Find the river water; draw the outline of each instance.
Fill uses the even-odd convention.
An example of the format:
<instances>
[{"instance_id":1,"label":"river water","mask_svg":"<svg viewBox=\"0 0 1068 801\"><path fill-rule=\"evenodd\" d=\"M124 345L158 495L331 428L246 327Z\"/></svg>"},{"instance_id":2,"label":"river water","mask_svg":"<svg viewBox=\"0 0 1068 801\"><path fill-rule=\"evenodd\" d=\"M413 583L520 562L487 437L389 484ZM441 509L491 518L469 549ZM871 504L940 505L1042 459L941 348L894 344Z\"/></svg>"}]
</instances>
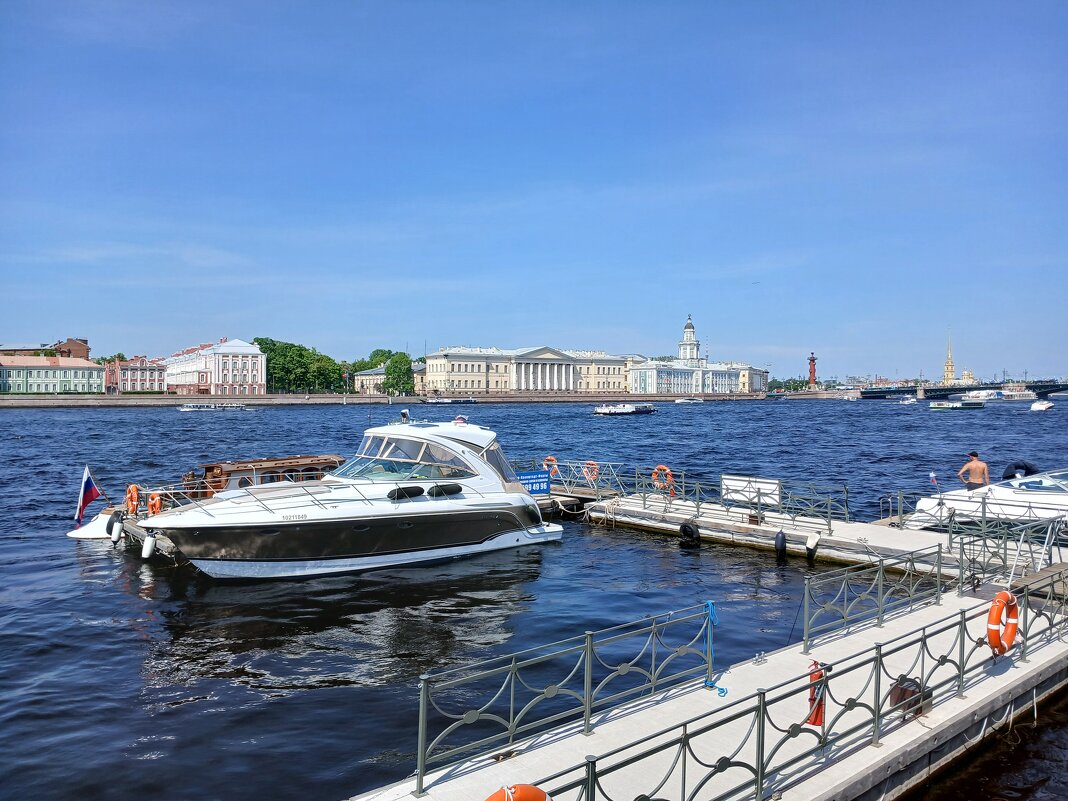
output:
<instances>
[{"instance_id":1,"label":"river water","mask_svg":"<svg viewBox=\"0 0 1068 801\"><path fill-rule=\"evenodd\" d=\"M418 675L711 600L718 605L717 664L733 663L797 640L797 611L807 567L803 560L779 566L769 554L720 546L683 551L669 538L566 522L563 542L467 559L441 566L287 583L215 585L190 569L142 562L137 553L67 538L83 465L90 464L102 488L116 500L129 480L168 483L200 461L309 453L352 453L364 428L395 418L398 407L350 405L193 414L167 409L0 410L0 482L10 498L0 525L0 786L8 798L161 799L339 799L407 776L414 768ZM459 409L497 431L510 458L592 459L648 468L659 463L708 479L725 472L849 485L852 512L859 520L876 517L879 494L898 489L927 491L931 470L950 488L968 450L977 449L998 476L1005 464L1021 457L1048 469L1068 465L1068 433L1063 410L1031 414L1027 404L1002 404L974 412L930 412L924 404L771 401L659 406L657 415L599 419L586 404L483 404L461 407L413 407L414 416L445 420ZM989 750L999 771L946 779L928 791L938 797L1041 799L1068 796L1059 768L1068 753L1068 716L1063 702L1041 716L1037 730L1018 730L1012 768L1004 768L1006 749Z\"/></svg>"}]
</instances>

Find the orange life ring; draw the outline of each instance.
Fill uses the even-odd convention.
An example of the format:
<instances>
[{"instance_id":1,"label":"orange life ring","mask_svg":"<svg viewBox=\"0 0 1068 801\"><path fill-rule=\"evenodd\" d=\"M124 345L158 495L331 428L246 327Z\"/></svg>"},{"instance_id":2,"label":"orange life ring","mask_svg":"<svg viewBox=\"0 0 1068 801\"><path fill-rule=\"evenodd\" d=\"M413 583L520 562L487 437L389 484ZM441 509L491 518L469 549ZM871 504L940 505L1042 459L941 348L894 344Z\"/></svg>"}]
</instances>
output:
<instances>
[{"instance_id":1,"label":"orange life ring","mask_svg":"<svg viewBox=\"0 0 1068 801\"><path fill-rule=\"evenodd\" d=\"M125 497L127 512L131 515L136 515L139 502L139 493L137 485L133 484L128 486Z\"/></svg>"},{"instance_id":2,"label":"orange life ring","mask_svg":"<svg viewBox=\"0 0 1068 801\"><path fill-rule=\"evenodd\" d=\"M988 617L988 628L987 641L993 652L997 655L1002 655L1012 648L1018 629L1018 607L1016 597L1007 591L1003 591L998 593L991 605ZM1003 612L1005 616L1005 626L1003 632L1001 627Z\"/></svg>"},{"instance_id":3,"label":"orange life ring","mask_svg":"<svg viewBox=\"0 0 1068 801\"><path fill-rule=\"evenodd\" d=\"M535 786L523 784L517 784L509 787L503 787L485 800L488 801L552 801L551 797L546 793Z\"/></svg>"},{"instance_id":4,"label":"orange life ring","mask_svg":"<svg viewBox=\"0 0 1068 801\"><path fill-rule=\"evenodd\" d=\"M157 491L152 491L149 496L147 506L148 515L158 515L162 510L162 502L160 493Z\"/></svg>"},{"instance_id":5,"label":"orange life ring","mask_svg":"<svg viewBox=\"0 0 1068 801\"><path fill-rule=\"evenodd\" d=\"M674 485L674 480L670 468L662 464L655 467L651 475L652 482L655 488L662 490L668 489L671 496L675 496Z\"/></svg>"},{"instance_id":6,"label":"orange life ring","mask_svg":"<svg viewBox=\"0 0 1068 801\"><path fill-rule=\"evenodd\" d=\"M558 462L555 456L549 455L543 460L543 469L548 470L551 476L554 476L558 474L558 470L557 466Z\"/></svg>"},{"instance_id":7,"label":"orange life ring","mask_svg":"<svg viewBox=\"0 0 1068 801\"><path fill-rule=\"evenodd\" d=\"M596 481L599 475L599 464L595 461L591 460L587 460L584 465L583 470L583 474L587 481L592 484Z\"/></svg>"}]
</instances>

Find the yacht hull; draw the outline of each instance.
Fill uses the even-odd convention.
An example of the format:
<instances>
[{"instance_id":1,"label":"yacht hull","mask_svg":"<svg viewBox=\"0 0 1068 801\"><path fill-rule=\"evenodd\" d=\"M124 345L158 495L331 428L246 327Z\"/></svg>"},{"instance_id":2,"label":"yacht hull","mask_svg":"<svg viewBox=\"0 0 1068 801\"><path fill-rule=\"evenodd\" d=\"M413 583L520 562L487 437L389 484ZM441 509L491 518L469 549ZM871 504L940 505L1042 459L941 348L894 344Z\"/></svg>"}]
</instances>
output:
<instances>
[{"instance_id":1,"label":"yacht hull","mask_svg":"<svg viewBox=\"0 0 1068 801\"><path fill-rule=\"evenodd\" d=\"M271 524L216 526L196 528L156 528L156 533L168 539L183 556L208 575L218 578L261 578L307 576L360 571L407 564L454 558L458 556L560 538L561 527L544 525L532 515L529 507L500 506L487 509L423 513Z\"/></svg>"},{"instance_id":2,"label":"yacht hull","mask_svg":"<svg viewBox=\"0 0 1068 801\"><path fill-rule=\"evenodd\" d=\"M448 561L481 553L561 540L562 527L555 524L542 524L528 529L508 531L491 537L483 542L402 552L394 552L327 558L257 560L220 558L205 559L195 558L190 560L193 565L212 578L221 580L310 578L316 576L355 573L403 566Z\"/></svg>"}]
</instances>

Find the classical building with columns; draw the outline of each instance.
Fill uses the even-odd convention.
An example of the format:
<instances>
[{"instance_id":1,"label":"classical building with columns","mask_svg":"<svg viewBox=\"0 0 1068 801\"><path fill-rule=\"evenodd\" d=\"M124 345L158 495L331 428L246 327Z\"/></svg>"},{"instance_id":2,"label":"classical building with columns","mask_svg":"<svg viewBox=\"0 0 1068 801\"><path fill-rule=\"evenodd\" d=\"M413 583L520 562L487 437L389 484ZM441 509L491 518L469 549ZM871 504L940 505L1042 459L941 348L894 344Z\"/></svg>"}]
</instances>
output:
<instances>
[{"instance_id":1,"label":"classical building with columns","mask_svg":"<svg viewBox=\"0 0 1068 801\"><path fill-rule=\"evenodd\" d=\"M223 338L217 343L205 343L179 351L164 361L166 387L180 395L263 395L266 391L266 358L257 345L238 339L230 340Z\"/></svg>"},{"instance_id":2,"label":"classical building with columns","mask_svg":"<svg viewBox=\"0 0 1068 801\"><path fill-rule=\"evenodd\" d=\"M563 350L545 346L529 348L507 349L480 347L448 347L427 355L425 383L426 391L431 394L472 393L584 392L588 393L627 392L627 371L631 362L644 361L644 357L618 356L598 351Z\"/></svg>"},{"instance_id":3,"label":"classical building with columns","mask_svg":"<svg viewBox=\"0 0 1068 801\"><path fill-rule=\"evenodd\" d=\"M689 315L684 326L682 339L678 344L678 358L669 361L651 360L629 366L628 389L632 394L674 394L685 395L755 393L765 392L768 384L768 372L741 362L710 362L700 355L700 342L697 338L692 319Z\"/></svg>"}]
</instances>

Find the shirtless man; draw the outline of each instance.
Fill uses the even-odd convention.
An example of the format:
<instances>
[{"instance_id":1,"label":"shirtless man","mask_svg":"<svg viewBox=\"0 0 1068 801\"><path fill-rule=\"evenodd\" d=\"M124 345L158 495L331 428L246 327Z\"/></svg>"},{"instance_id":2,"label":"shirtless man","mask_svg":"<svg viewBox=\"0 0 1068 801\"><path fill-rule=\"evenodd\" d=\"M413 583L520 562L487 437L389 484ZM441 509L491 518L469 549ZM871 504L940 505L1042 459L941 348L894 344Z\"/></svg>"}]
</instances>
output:
<instances>
[{"instance_id":1,"label":"shirtless man","mask_svg":"<svg viewBox=\"0 0 1068 801\"><path fill-rule=\"evenodd\" d=\"M958 473L958 477L964 482L966 490L973 490L989 484L989 476L987 464L979 459L977 451L968 452L969 460L961 469Z\"/></svg>"}]
</instances>

